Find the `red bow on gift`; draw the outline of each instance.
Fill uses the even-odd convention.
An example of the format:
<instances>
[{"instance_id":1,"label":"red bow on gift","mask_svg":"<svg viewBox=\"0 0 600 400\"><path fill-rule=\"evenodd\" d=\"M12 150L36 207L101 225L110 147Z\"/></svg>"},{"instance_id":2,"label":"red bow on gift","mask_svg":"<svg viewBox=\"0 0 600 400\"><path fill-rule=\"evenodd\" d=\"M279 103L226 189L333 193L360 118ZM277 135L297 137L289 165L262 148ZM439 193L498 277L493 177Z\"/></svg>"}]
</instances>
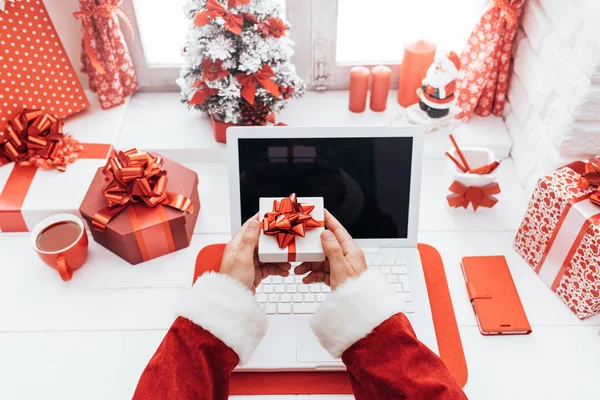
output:
<instances>
[{"instance_id":1,"label":"red bow on gift","mask_svg":"<svg viewBox=\"0 0 600 400\"><path fill-rule=\"evenodd\" d=\"M45 113L41 110L31 110L25 109L14 118L8 122L5 132L0 134L0 166L10 162L15 162L22 166L34 166L48 169L55 168L62 172L66 171L67 164L74 162L82 148L78 141L69 135L65 135L63 131L63 122L53 115Z\"/></svg>"},{"instance_id":2,"label":"red bow on gift","mask_svg":"<svg viewBox=\"0 0 600 400\"><path fill-rule=\"evenodd\" d=\"M193 212L194 207L190 199L182 195L166 191L167 183L167 171L163 169L163 158L155 157L145 152L139 152L136 148L124 152L120 151L117 156L110 158L102 171L108 181L103 191L104 196L109 205L94 215L92 219L92 224L95 229L104 231L109 221L132 204L143 202L150 207L161 205L171 207L186 212Z\"/></svg>"},{"instance_id":3,"label":"red bow on gift","mask_svg":"<svg viewBox=\"0 0 600 400\"><path fill-rule=\"evenodd\" d=\"M218 89L211 88L207 86L205 82L201 81L196 81L192 86L198 88L191 98L188 103L191 105L199 105L203 104L209 96L219 93Z\"/></svg>"},{"instance_id":4,"label":"red bow on gift","mask_svg":"<svg viewBox=\"0 0 600 400\"><path fill-rule=\"evenodd\" d=\"M288 197L281 200L282 201L275 200L273 206L273 211L266 213L262 222L262 228L265 234L271 236L276 236L278 244L280 248L285 248L291 245L294 241L296 236L305 237L306 230L323 227L323 223L314 219L310 214L314 208L314 205L298 203L295 192Z\"/></svg>"},{"instance_id":5,"label":"red bow on gift","mask_svg":"<svg viewBox=\"0 0 600 400\"><path fill-rule=\"evenodd\" d=\"M280 95L278 85L269 79L275 76L275 74L270 66L264 64L260 71L250 75L243 73L236 74L236 78L242 86L241 95L249 104L253 105L254 103L257 82L258 83L275 97L279 99Z\"/></svg>"},{"instance_id":6,"label":"red bow on gift","mask_svg":"<svg viewBox=\"0 0 600 400\"><path fill-rule=\"evenodd\" d=\"M596 191L591 195L590 199L594 204L600 205L600 156L596 156L588 160L588 162L584 164L583 169L579 183L579 185L583 190L587 189L591 186L596 187Z\"/></svg>"},{"instance_id":7,"label":"red bow on gift","mask_svg":"<svg viewBox=\"0 0 600 400\"><path fill-rule=\"evenodd\" d=\"M496 182L483 187L478 187L474 186L468 187L458 181L454 181L449 189L453 193L447 196L447 201L450 206L455 208L462 207L466 209L470 203L472 204L475 211L480 207L491 208L499 201L492 195L500 194L500 187Z\"/></svg>"},{"instance_id":8,"label":"red bow on gift","mask_svg":"<svg viewBox=\"0 0 600 400\"><path fill-rule=\"evenodd\" d=\"M222 17L225 22L225 28L236 35L241 33L244 20L242 14L233 14L229 12L215 0L208 0L207 2L205 11L196 13L195 18L195 26L202 26L207 24L212 20L218 17Z\"/></svg>"}]
</instances>

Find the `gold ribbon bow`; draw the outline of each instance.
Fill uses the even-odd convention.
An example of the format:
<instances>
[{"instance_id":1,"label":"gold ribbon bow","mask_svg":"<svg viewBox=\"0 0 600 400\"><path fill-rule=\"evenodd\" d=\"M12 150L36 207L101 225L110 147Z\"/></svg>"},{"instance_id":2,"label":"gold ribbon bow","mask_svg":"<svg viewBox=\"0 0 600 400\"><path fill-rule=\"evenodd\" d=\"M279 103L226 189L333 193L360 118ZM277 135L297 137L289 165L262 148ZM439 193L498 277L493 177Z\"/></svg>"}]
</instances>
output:
<instances>
[{"instance_id":1,"label":"gold ribbon bow","mask_svg":"<svg viewBox=\"0 0 600 400\"><path fill-rule=\"evenodd\" d=\"M96 56L92 42L91 32L95 31L92 17L112 18L114 14L115 14L123 20L127 26L133 40L135 36L132 24L125 13L119 8L120 2L116 4L106 4L98 5L88 10L81 10L72 14L77 19L81 19L84 27L84 46L91 64L99 74L103 75L105 71Z\"/></svg>"},{"instance_id":2,"label":"gold ribbon bow","mask_svg":"<svg viewBox=\"0 0 600 400\"><path fill-rule=\"evenodd\" d=\"M206 6L205 11L197 12L195 16L195 26L202 26L207 24L212 20L218 17L222 17L225 22L225 28L231 32L237 35L241 33L244 22L243 16L240 14L233 14L229 12L215 0L208 0Z\"/></svg>"},{"instance_id":3,"label":"gold ribbon bow","mask_svg":"<svg viewBox=\"0 0 600 400\"><path fill-rule=\"evenodd\" d=\"M109 205L97 213L92 218L92 225L95 229L104 231L110 220L131 205L137 203L143 203L149 207L155 207L161 205L177 209L186 212L193 212L194 207L190 199L180 194L165 191L168 183L167 171L163 169L163 160L160 156L155 157L146 152L140 152L136 149L131 149L127 151L120 151L117 156L110 158L103 170L107 183L103 190L103 194Z\"/></svg>"},{"instance_id":4,"label":"gold ribbon bow","mask_svg":"<svg viewBox=\"0 0 600 400\"><path fill-rule=\"evenodd\" d=\"M253 74L240 73L236 74L236 78L242 86L241 95L249 104L253 105L254 103L257 83L273 95L274 97L279 98L280 94L278 85L269 78L275 77L275 74L271 67L264 64L260 71Z\"/></svg>"},{"instance_id":5,"label":"gold ribbon bow","mask_svg":"<svg viewBox=\"0 0 600 400\"><path fill-rule=\"evenodd\" d=\"M289 197L281 199L281 201L275 200L273 206L273 211L266 213L262 221L262 228L265 234L271 236L276 236L277 241L280 248L290 247L289 254L295 255L295 236L304 237L307 230L325 226L324 223L316 220L309 214L314 210L314 205L308 204L302 204L297 201L296 193L292 193Z\"/></svg>"},{"instance_id":6,"label":"gold ribbon bow","mask_svg":"<svg viewBox=\"0 0 600 400\"><path fill-rule=\"evenodd\" d=\"M483 187L476 187L474 186L468 187L458 181L454 181L448 189L453 193L447 196L447 199L449 206L456 208L460 207L467 208L471 203L475 211L480 207L491 208L499 201L493 196L501 192L498 183L493 183Z\"/></svg>"},{"instance_id":7,"label":"gold ribbon bow","mask_svg":"<svg viewBox=\"0 0 600 400\"><path fill-rule=\"evenodd\" d=\"M517 13L522 1L520 0L515 0L511 2L511 0L493 0L493 6L501 10L502 12L501 16L506 20L507 24L512 25L516 25L518 22Z\"/></svg>"},{"instance_id":8,"label":"gold ribbon bow","mask_svg":"<svg viewBox=\"0 0 600 400\"><path fill-rule=\"evenodd\" d=\"M33 166L48 169L55 168L62 172L66 171L67 164L72 163L78 158L78 154L83 148L76 139L69 135L65 135L63 131L63 123L59 118L52 114L45 113L41 110L33 110L25 109L8 122L4 133L0 133L0 166L13 161L21 166Z\"/></svg>"}]
</instances>

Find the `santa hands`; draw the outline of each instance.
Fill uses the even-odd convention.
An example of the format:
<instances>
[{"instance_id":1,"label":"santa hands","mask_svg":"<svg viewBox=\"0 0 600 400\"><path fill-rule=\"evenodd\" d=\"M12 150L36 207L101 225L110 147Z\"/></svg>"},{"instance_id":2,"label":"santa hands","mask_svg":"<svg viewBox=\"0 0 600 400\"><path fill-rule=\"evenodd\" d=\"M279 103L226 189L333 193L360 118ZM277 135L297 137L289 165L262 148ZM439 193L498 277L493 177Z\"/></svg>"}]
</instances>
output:
<instances>
[{"instance_id":1,"label":"santa hands","mask_svg":"<svg viewBox=\"0 0 600 400\"><path fill-rule=\"evenodd\" d=\"M248 220L236 233L226 247L223 255L220 272L240 282L250 290L254 292L263 279L271 275L287 277L292 266L288 263L260 263L258 259L257 249L260 233L260 225L258 221L258 214Z\"/></svg>"},{"instance_id":2,"label":"santa hands","mask_svg":"<svg viewBox=\"0 0 600 400\"><path fill-rule=\"evenodd\" d=\"M324 262L306 262L295 268L294 272L297 276L309 273L302 281L306 284L323 282L329 286L334 290L341 285L346 282L347 279L357 277L363 272L367 270L366 260L363 252L340 222L329 212L325 209L325 224L328 229L322 233L321 239L326 258Z\"/></svg>"}]
</instances>

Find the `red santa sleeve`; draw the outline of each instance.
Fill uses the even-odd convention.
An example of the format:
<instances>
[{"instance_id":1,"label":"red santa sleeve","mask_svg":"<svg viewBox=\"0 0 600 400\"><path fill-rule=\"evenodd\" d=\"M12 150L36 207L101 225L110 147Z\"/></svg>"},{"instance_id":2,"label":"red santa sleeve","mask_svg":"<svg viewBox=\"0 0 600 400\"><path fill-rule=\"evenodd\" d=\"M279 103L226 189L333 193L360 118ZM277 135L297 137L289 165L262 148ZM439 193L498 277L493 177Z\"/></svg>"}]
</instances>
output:
<instances>
[{"instance_id":1,"label":"red santa sleeve","mask_svg":"<svg viewBox=\"0 0 600 400\"><path fill-rule=\"evenodd\" d=\"M337 288L312 318L311 326L323 347L335 358L341 357L348 370L356 399L361 400L383 399L440 400L462 400L467 398L439 357L418 340L407 318L402 312L404 305L394 290L380 274L368 271Z\"/></svg>"},{"instance_id":2,"label":"red santa sleeve","mask_svg":"<svg viewBox=\"0 0 600 400\"><path fill-rule=\"evenodd\" d=\"M235 367L248 361L267 330L267 319L251 291L238 282L225 275L214 273L208 273L201 276L192 288L176 306L176 319L141 376L133 398L137 400L146 399L176 399L219 400L228 398L230 376Z\"/></svg>"}]
</instances>

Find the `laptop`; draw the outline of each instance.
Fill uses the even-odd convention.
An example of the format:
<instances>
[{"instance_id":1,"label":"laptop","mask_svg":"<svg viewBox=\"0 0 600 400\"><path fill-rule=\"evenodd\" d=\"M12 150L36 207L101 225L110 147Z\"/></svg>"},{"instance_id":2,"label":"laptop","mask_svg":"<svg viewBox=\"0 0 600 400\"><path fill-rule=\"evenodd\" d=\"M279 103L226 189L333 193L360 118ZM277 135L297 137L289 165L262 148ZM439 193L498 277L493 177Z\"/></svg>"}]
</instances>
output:
<instances>
[{"instance_id":1,"label":"laptop","mask_svg":"<svg viewBox=\"0 0 600 400\"><path fill-rule=\"evenodd\" d=\"M404 127L230 127L227 133L230 181L232 233L259 210L259 197L284 197L294 192L300 197L323 197L325 206L347 229L365 253L369 269L380 271L406 302L406 313L419 339L431 349L438 353L429 300L417 246L417 234L422 161L423 131L422 127L408 126ZM303 285L302 277L291 274L288 278L268 277L257 289L256 297L266 313L269 321L268 333L257 349L250 362L237 371L286 371L345 370L340 360L335 360L323 349L310 329L308 321L318 307L332 292L325 284Z\"/></svg>"}]
</instances>

